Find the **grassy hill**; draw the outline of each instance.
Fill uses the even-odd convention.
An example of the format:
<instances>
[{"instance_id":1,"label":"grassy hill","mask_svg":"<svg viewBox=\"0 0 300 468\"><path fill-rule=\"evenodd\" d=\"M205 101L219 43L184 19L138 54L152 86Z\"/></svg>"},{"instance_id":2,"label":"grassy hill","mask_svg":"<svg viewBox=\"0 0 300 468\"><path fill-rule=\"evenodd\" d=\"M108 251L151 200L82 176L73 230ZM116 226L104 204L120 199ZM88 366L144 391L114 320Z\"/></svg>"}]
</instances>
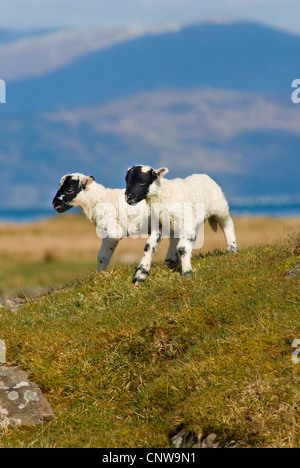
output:
<instances>
[{"instance_id":1,"label":"grassy hill","mask_svg":"<svg viewBox=\"0 0 300 468\"><path fill-rule=\"evenodd\" d=\"M300 338L299 309L299 277L287 280L285 274L299 263L299 234L276 243L242 250L239 255L209 254L194 259L195 276L185 278L161 265L154 266L147 282L135 288L131 282L133 271L132 266L123 266L102 274L93 273L83 280L35 299L16 313L1 311L1 338L7 342L9 365L18 365L31 372L31 377L41 388L51 403L55 416L38 428L10 428L0 435L0 447L169 447L171 435L183 428L203 437L213 432L217 434L221 445L232 440L241 441L244 447L300 447L299 411L300 391L300 367L292 362L292 341Z\"/></svg>"}]
</instances>

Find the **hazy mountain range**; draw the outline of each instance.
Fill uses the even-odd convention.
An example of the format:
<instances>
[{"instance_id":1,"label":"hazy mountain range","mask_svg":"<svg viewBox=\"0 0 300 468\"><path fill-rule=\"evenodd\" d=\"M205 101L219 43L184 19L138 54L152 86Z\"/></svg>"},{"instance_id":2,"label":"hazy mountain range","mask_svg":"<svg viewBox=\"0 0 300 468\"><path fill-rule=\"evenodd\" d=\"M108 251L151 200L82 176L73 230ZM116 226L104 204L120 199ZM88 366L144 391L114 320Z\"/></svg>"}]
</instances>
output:
<instances>
[{"instance_id":1,"label":"hazy mountain range","mask_svg":"<svg viewBox=\"0 0 300 468\"><path fill-rule=\"evenodd\" d=\"M292 81L300 76L298 60L300 49L300 37L254 24L244 23L212 24L207 23L183 28L172 26L162 29L101 31L97 30L37 32L24 34L0 30L0 77L7 82L7 103L0 106L0 177L3 196L2 207L49 206L60 177L67 172L82 172L94 175L98 181L111 186L123 186L127 167L138 163L169 167L171 177L188 175L193 172L207 172L221 184L229 198L258 197L300 199L299 176L300 106L291 103Z\"/></svg>"}]
</instances>

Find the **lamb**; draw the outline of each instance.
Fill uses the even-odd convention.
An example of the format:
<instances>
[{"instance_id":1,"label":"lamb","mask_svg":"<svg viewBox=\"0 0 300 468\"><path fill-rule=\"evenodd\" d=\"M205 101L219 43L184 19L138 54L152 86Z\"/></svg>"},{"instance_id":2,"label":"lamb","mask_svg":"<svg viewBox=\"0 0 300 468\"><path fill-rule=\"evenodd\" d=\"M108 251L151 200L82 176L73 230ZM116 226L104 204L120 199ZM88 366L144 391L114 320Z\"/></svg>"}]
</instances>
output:
<instances>
[{"instance_id":1,"label":"lamb","mask_svg":"<svg viewBox=\"0 0 300 468\"><path fill-rule=\"evenodd\" d=\"M170 244L165 263L169 266L181 263L181 273L186 276L193 274L191 263L191 257L198 231L207 219L214 232L220 226L224 233L228 252L233 253L238 252L233 222L230 216L228 204L222 191L218 184L205 174L195 174L183 179L168 180L163 177L170 171L164 167L156 170L148 166L139 165L129 168L127 172L125 197L128 204L133 205L145 199L151 211L151 216L157 222L152 224L152 232L146 244L143 257L135 272L133 283L145 281L149 275L153 255L156 251L162 238L162 228L168 224L170 229ZM188 204L192 207L194 222L187 226L182 222L177 222L177 226L175 230L175 218L173 210L174 203L181 205ZM196 208L199 204L202 208L199 215Z\"/></svg>"},{"instance_id":2,"label":"lamb","mask_svg":"<svg viewBox=\"0 0 300 468\"><path fill-rule=\"evenodd\" d=\"M53 200L53 207L57 212L62 213L74 207L81 207L87 218L95 224L98 236L102 238L102 245L98 253L98 271L102 271L106 269L121 238L129 236L136 237L146 231L146 235L148 238L148 228L149 210L144 200L140 203L138 209L133 210L129 210L124 197L125 189L112 189L106 188L96 182L93 176L88 176L78 173L68 174L63 176L59 184L59 188Z\"/></svg>"}]
</instances>

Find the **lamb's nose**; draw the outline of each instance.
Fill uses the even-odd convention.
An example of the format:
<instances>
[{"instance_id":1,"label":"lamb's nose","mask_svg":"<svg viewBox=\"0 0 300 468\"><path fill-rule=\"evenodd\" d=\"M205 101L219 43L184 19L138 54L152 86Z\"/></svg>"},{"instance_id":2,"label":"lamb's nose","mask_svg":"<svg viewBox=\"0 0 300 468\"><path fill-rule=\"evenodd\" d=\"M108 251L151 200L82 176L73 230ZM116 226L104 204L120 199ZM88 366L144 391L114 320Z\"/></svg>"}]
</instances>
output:
<instances>
[{"instance_id":1,"label":"lamb's nose","mask_svg":"<svg viewBox=\"0 0 300 468\"><path fill-rule=\"evenodd\" d=\"M57 200L55 199L53 199L52 204L54 209L58 207L56 206L59 206L59 204Z\"/></svg>"}]
</instances>

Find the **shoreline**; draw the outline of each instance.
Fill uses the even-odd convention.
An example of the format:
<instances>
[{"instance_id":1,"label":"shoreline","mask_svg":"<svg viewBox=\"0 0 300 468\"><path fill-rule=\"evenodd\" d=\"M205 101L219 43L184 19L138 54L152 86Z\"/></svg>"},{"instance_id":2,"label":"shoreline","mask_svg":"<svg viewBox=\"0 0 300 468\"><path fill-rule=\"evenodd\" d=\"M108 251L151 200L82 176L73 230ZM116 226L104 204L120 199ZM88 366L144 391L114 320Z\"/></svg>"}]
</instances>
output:
<instances>
[{"instance_id":1,"label":"shoreline","mask_svg":"<svg viewBox=\"0 0 300 468\"><path fill-rule=\"evenodd\" d=\"M258 217L273 218L300 218L300 203L274 204L267 204L269 205L261 204L230 204L229 202L230 211L233 217L249 217L254 218ZM58 216L52 208L43 208L39 209L4 209L0 210L0 225L12 224L21 225L42 222L52 219ZM71 211L73 212L63 215L66 216L72 216L80 214L80 208L76 208Z\"/></svg>"}]
</instances>

